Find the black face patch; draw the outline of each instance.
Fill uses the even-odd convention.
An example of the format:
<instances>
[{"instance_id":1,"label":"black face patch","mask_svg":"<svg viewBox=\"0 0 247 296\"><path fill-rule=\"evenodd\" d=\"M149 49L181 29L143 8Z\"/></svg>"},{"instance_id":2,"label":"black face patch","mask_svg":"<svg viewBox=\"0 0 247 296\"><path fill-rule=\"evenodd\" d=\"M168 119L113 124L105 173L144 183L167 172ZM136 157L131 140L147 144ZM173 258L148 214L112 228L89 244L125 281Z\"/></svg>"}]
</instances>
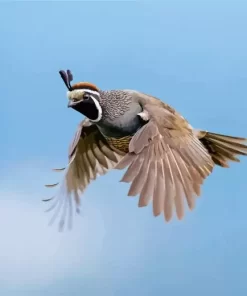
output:
<instances>
[{"instance_id":1,"label":"black face patch","mask_svg":"<svg viewBox=\"0 0 247 296\"><path fill-rule=\"evenodd\" d=\"M71 107L75 110L79 112L88 118L88 119L93 120L97 120L97 119L99 115L99 111L96 106L94 101L89 95L89 97L85 99L77 104Z\"/></svg>"}]
</instances>

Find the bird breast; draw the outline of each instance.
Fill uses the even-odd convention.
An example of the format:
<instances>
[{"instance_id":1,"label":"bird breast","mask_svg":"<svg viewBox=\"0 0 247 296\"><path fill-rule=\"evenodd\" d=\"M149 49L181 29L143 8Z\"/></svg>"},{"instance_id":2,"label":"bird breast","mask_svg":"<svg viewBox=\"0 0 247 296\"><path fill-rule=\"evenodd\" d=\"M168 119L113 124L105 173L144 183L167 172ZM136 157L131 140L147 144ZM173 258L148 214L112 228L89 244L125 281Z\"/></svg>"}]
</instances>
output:
<instances>
[{"instance_id":1,"label":"bird breast","mask_svg":"<svg viewBox=\"0 0 247 296\"><path fill-rule=\"evenodd\" d=\"M123 109L118 110L118 112L114 111L117 116L106 116L98 123L97 124L102 134L108 137L114 137L118 138L127 136L135 134L138 129L143 125L143 120L137 114L141 112L142 108L138 103L134 102L130 102L127 109L126 107L123 113Z\"/></svg>"}]
</instances>

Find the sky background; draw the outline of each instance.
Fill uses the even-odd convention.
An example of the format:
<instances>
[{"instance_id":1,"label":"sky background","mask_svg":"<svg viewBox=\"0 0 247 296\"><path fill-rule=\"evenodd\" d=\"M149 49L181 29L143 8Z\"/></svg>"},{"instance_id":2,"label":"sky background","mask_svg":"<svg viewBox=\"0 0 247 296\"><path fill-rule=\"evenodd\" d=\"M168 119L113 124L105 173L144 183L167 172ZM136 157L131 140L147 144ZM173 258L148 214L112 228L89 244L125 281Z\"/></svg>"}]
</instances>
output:
<instances>
[{"instance_id":1,"label":"sky background","mask_svg":"<svg viewBox=\"0 0 247 296\"><path fill-rule=\"evenodd\" d=\"M216 169L204 184L201 197L197 202L196 210L188 213L182 223L175 220L167 224L162 216L154 219L151 206L139 210L137 198L127 197L128 184L119 183L122 172L114 171L92 183L82 198L82 215L77 217L72 232L59 233L56 227L48 227L49 217L41 200L53 194L43 184L60 180L61 175L51 172L51 168L66 165L68 145L81 119L79 114L67 108L66 89L58 73L60 69L71 69L74 75L74 81L91 81L102 89L131 88L155 95L174 107L186 117L194 127L227 134L247 137L247 35L246 1L169 1L148 3L134 2L0 2L0 80L1 96L0 121L1 125L0 170L0 295L9 296L70 296L85 295L89 296L162 295L219 296L247 295L246 279L247 267L247 224L246 209L247 205L246 158L239 164L233 164L230 169Z\"/></svg>"}]
</instances>

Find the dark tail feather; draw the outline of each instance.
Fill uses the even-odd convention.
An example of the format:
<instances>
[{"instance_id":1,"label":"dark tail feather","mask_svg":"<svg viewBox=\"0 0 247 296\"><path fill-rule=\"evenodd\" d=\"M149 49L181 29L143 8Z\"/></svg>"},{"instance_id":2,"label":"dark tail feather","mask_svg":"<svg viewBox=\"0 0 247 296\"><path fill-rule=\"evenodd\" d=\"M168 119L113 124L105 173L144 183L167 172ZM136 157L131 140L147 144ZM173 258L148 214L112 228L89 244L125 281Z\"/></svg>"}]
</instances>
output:
<instances>
[{"instance_id":1,"label":"dark tail feather","mask_svg":"<svg viewBox=\"0 0 247 296\"><path fill-rule=\"evenodd\" d=\"M223 167L229 167L228 161L241 162L236 156L243 155L247 155L247 138L234 137L218 134L207 132L202 131L201 133L203 136L199 139L207 149L216 165Z\"/></svg>"}]
</instances>

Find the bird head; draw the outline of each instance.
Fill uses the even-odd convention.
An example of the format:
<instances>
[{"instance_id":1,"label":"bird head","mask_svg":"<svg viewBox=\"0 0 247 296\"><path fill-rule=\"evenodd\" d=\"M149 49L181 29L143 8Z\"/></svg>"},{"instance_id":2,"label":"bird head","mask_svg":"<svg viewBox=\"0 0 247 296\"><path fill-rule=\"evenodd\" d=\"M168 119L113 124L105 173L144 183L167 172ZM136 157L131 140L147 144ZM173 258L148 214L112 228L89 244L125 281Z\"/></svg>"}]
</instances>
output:
<instances>
[{"instance_id":1,"label":"bird head","mask_svg":"<svg viewBox=\"0 0 247 296\"><path fill-rule=\"evenodd\" d=\"M94 84L87 82L79 82L71 85L71 81L73 80L73 76L70 70L65 71L61 70L59 73L65 84L68 89L67 95L69 100L68 107L73 109L87 117L87 118L93 122L97 122L101 120L102 116L102 109L99 102L100 95L99 90Z\"/></svg>"}]
</instances>

